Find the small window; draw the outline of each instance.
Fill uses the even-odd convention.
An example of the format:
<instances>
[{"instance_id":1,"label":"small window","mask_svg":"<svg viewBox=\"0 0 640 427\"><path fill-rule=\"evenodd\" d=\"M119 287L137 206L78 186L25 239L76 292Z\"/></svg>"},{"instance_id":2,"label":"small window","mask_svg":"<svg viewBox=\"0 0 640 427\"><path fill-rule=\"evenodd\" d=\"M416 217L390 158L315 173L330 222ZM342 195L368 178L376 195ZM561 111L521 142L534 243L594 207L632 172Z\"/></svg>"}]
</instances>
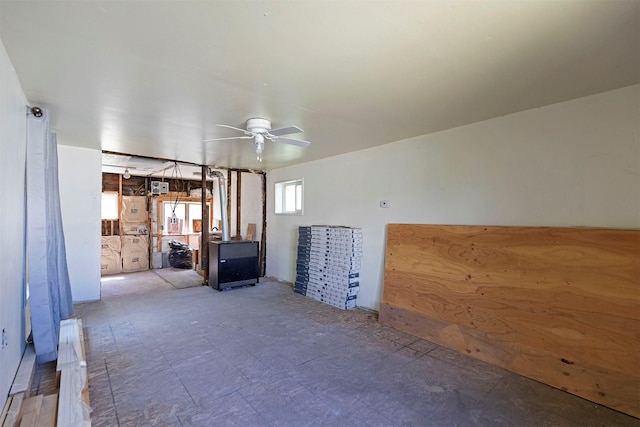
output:
<instances>
[{"instance_id":1,"label":"small window","mask_svg":"<svg viewBox=\"0 0 640 427\"><path fill-rule=\"evenodd\" d=\"M102 192L101 213L101 219L106 220L116 220L119 218L118 213L118 193L112 192Z\"/></svg>"},{"instance_id":2,"label":"small window","mask_svg":"<svg viewBox=\"0 0 640 427\"><path fill-rule=\"evenodd\" d=\"M303 211L303 180L300 179L275 183L275 214L285 214L302 215Z\"/></svg>"},{"instance_id":3,"label":"small window","mask_svg":"<svg viewBox=\"0 0 640 427\"><path fill-rule=\"evenodd\" d=\"M165 225L163 229L166 234L196 234L202 232L202 212L201 203L191 202L173 202L163 201L163 209L166 219ZM210 205L208 202L207 209L210 209ZM209 229L212 227L209 224ZM211 222L211 214L210 219Z\"/></svg>"}]
</instances>

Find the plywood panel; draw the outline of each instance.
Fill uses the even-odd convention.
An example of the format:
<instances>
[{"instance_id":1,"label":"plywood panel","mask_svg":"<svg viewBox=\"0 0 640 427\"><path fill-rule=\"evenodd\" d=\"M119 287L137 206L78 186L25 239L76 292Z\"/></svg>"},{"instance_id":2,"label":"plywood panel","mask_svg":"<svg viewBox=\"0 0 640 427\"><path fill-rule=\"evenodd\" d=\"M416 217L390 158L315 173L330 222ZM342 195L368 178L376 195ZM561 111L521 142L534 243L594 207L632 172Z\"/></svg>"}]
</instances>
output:
<instances>
[{"instance_id":1,"label":"plywood panel","mask_svg":"<svg viewBox=\"0 0 640 427\"><path fill-rule=\"evenodd\" d=\"M449 226L391 224L388 228L384 291L379 320L386 324L635 416L640 414L640 231L599 229Z\"/></svg>"}]
</instances>

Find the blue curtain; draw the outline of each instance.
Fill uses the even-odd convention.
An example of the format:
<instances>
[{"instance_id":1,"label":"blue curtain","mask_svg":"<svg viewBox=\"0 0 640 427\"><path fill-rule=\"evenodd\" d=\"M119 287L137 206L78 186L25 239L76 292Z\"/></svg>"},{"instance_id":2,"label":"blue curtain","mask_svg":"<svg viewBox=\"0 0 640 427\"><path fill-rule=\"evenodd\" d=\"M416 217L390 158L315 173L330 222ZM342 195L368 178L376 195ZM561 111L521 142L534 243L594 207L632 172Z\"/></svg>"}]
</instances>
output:
<instances>
[{"instance_id":1,"label":"blue curtain","mask_svg":"<svg viewBox=\"0 0 640 427\"><path fill-rule=\"evenodd\" d=\"M48 109L42 109L42 117L35 117L27 107L27 158L26 173L27 189L26 193L27 215L27 269L30 297L32 331L38 364L57 359L57 350L60 320L67 319L73 312L72 298L67 263L59 194L57 147L56 135L50 132Z\"/></svg>"}]
</instances>

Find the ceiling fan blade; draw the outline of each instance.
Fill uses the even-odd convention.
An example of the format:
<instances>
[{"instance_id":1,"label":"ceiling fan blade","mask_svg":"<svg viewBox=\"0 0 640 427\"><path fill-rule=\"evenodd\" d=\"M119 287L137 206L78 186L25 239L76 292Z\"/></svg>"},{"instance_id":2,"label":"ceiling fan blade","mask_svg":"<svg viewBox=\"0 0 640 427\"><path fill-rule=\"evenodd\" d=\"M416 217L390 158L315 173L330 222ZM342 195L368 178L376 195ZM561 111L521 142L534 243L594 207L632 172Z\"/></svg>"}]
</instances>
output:
<instances>
[{"instance_id":1,"label":"ceiling fan blade","mask_svg":"<svg viewBox=\"0 0 640 427\"><path fill-rule=\"evenodd\" d=\"M303 130L296 126L289 126L289 127L274 129L270 130L269 133L274 136L280 136L292 134L301 133L303 132Z\"/></svg>"},{"instance_id":2,"label":"ceiling fan blade","mask_svg":"<svg viewBox=\"0 0 640 427\"><path fill-rule=\"evenodd\" d=\"M253 136L237 136L235 137L230 137L220 138L208 139L202 141L204 142L219 141L223 140L240 139L253 139Z\"/></svg>"},{"instance_id":3,"label":"ceiling fan blade","mask_svg":"<svg viewBox=\"0 0 640 427\"><path fill-rule=\"evenodd\" d=\"M251 132L247 131L247 130L231 126L228 125L218 124L215 126L223 127L239 131L244 133L248 135L251 135Z\"/></svg>"},{"instance_id":4,"label":"ceiling fan blade","mask_svg":"<svg viewBox=\"0 0 640 427\"><path fill-rule=\"evenodd\" d=\"M306 147L312 144L308 141L283 137L279 137L275 139L277 142L281 142L301 147Z\"/></svg>"}]
</instances>

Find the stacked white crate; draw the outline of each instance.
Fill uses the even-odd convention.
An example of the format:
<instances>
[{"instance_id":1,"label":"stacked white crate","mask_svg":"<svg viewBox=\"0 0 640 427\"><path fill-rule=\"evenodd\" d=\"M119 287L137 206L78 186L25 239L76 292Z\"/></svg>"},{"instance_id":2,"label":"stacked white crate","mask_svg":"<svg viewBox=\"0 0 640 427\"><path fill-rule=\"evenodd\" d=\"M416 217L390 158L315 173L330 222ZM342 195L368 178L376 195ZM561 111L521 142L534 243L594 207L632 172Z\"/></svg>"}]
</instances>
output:
<instances>
[{"instance_id":1,"label":"stacked white crate","mask_svg":"<svg viewBox=\"0 0 640 427\"><path fill-rule=\"evenodd\" d=\"M300 227L298 252L297 275L294 291L342 309L355 308L359 285L359 275L362 253L362 229L334 226L313 226L311 227Z\"/></svg>"},{"instance_id":2,"label":"stacked white crate","mask_svg":"<svg viewBox=\"0 0 640 427\"><path fill-rule=\"evenodd\" d=\"M296 265L296 278L293 291L302 295L306 295L309 278L309 266L311 243L311 227L304 227L300 226L298 230L298 249Z\"/></svg>"}]
</instances>

